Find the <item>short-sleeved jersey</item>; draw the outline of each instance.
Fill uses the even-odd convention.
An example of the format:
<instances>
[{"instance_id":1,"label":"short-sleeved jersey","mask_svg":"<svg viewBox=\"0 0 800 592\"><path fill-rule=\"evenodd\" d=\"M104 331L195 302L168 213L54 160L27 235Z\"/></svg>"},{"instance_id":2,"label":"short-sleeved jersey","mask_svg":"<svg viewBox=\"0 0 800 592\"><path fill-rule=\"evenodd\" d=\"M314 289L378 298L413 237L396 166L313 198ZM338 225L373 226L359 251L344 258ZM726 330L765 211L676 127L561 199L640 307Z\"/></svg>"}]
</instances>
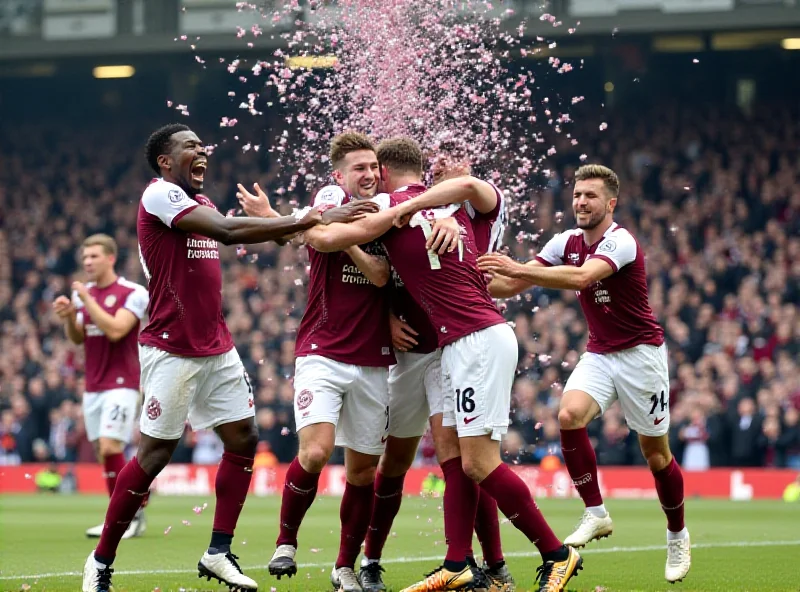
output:
<instances>
[{"instance_id":1,"label":"short-sleeved jersey","mask_svg":"<svg viewBox=\"0 0 800 592\"><path fill-rule=\"evenodd\" d=\"M570 230L554 236L537 255L536 260L547 266L560 265L582 266L587 259L598 258L605 261L613 268L614 274L577 293L583 311L589 327L588 351L600 354L620 351L644 344L659 346L664 342L664 331L657 322L649 305L644 252L632 234L616 224L612 224L599 241L591 245L586 245L581 229Z\"/></svg>"},{"instance_id":2,"label":"short-sleeved jersey","mask_svg":"<svg viewBox=\"0 0 800 592\"><path fill-rule=\"evenodd\" d=\"M392 308L396 315L410 325L418 334L414 338L418 344L408 351L416 353L429 353L438 348L438 334L425 313L409 294L398 274L393 269L394 290L392 300ZM473 230L476 249L480 255L493 251L501 246L506 226L506 206L503 194L497 187L490 183L496 192L497 202L495 206L490 212L481 213L474 209L470 203L466 202L464 206Z\"/></svg>"},{"instance_id":3,"label":"short-sleeved jersey","mask_svg":"<svg viewBox=\"0 0 800 592\"><path fill-rule=\"evenodd\" d=\"M310 264L308 302L298 330L295 353L297 357L317 355L348 364L375 367L389 366L396 362L392 348L389 324L389 296L387 287L380 288L371 283L361 272L349 256L345 252L322 253L308 245ZM321 210L344 205L351 199L340 186L327 186L316 194L313 205ZM369 254L386 256L378 241L361 246ZM382 194L372 199L384 209L388 206L388 195Z\"/></svg>"},{"instance_id":4,"label":"short-sleeved jersey","mask_svg":"<svg viewBox=\"0 0 800 592\"><path fill-rule=\"evenodd\" d=\"M178 186L161 179L155 179L144 191L139 207L137 225L140 259L149 284L150 296L149 321L140 335L140 343L178 355L190 357L206 357L229 352L234 346L222 312L222 275L217 241L197 234L184 232L175 226L181 218L201 205L217 209L209 199L200 195L192 199Z\"/></svg>"},{"instance_id":5,"label":"short-sleeved jersey","mask_svg":"<svg viewBox=\"0 0 800 592\"><path fill-rule=\"evenodd\" d=\"M85 355L85 387L87 392L93 393L120 388L139 389L140 369L137 344L140 323L136 323L129 333L116 342L109 340L99 327L94 324L82 301L74 292L72 298L77 311L77 322L83 326ZM114 317L121 308L129 310L140 320L144 318L148 303L148 292L143 286L118 277L113 283L102 288L93 283L86 284L89 293L104 311Z\"/></svg>"},{"instance_id":6,"label":"short-sleeved jersey","mask_svg":"<svg viewBox=\"0 0 800 592\"><path fill-rule=\"evenodd\" d=\"M478 251L472 227L467 212L461 206L446 206L416 213L406 227L391 229L382 239L392 264L413 298L426 314L437 333L439 347L443 347L471 333L505 322L492 301L482 274L477 268ZM453 216L464 229L462 236L462 248L440 255L429 253L426 247L426 237L430 232L432 219ZM390 205L394 206L423 193L426 188L422 185L411 185L399 189L390 195Z\"/></svg>"}]
</instances>

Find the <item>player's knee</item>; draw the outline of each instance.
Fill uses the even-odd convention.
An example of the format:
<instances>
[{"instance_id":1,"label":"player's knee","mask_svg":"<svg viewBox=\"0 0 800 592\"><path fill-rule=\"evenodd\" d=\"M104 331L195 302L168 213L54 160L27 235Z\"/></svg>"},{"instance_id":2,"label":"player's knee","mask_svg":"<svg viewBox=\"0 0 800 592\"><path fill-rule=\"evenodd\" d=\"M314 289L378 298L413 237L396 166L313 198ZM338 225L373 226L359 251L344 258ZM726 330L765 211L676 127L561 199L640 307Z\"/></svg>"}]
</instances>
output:
<instances>
[{"instance_id":1,"label":"player's knee","mask_svg":"<svg viewBox=\"0 0 800 592\"><path fill-rule=\"evenodd\" d=\"M143 453L141 449L137 455L137 461L142 470L148 475L152 477L156 476L166 467L170 460L172 453L172 449L162 448L153 448Z\"/></svg>"},{"instance_id":2,"label":"player's knee","mask_svg":"<svg viewBox=\"0 0 800 592\"><path fill-rule=\"evenodd\" d=\"M489 473L485 465L481 460L462 455L462 468L465 474L474 481L479 482L483 480Z\"/></svg>"},{"instance_id":3,"label":"player's knee","mask_svg":"<svg viewBox=\"0 0 800 592\"><path fill-rule=\"evenodd\" d=\"M667 467L671 461L671 454L667 451L658 450L656 451L645 451L645 456L648 466L652 473L655 473L660 471Z\"/></svg>"},{"instance_id":4,"label":"player's knee","mask_svg":"<svg viewBox=\"0 0 800 592\"><path fill-rule=\"evenodd\" d=\"M376 466L361 466L357 467L347 467L346 472L346 478L348 483L357 486L365 486L374 483L376 472Z\"/></svg>"},{"instance_id":5,"label":"player's knee","mask_svg":"<svg viewBox=\"0 0 800 592\"><path fill-rule=\"evenodd\" d=\"M558 418L561 429L567 430L585 427L589 423L586 419L586 411L575 406L565 406L559 410Z\"/></svg>"},{"instance_id":6,"label":"player's knee","mask_svg":"<svg viewBox=\"0 0 800 592\"><path fill-rule=\"evenodd\" d=\"M311 473L320 473L327 463L332 453L332 448L317 442L307 442L301 447L298 454L299 461L304 470Z\"/></svg>"},{"instance_id":7,"label":"player's knee","mask_svg":"<svg viewBox=\"0 0 800 592\"><path fill-rule=\"evenodd\" d=\"M225 451L234 454L245 457L254 457L258 443L258 433L254 422L250 421L240 421L218 428L217 432L224 444Z\"/></svg>"},{"instance_id":8,"label":"player's knee","mask_svg":"<svg viewBox=\"0 0 800 592\"><path fill-rule=\"evenodd\" d=\"M97 453L101 461L110 456L123 453L124 449L124 443L118 440L107 438L103 438L101 437L98 442L97 449Z\"/></svg>"}]
</instances>

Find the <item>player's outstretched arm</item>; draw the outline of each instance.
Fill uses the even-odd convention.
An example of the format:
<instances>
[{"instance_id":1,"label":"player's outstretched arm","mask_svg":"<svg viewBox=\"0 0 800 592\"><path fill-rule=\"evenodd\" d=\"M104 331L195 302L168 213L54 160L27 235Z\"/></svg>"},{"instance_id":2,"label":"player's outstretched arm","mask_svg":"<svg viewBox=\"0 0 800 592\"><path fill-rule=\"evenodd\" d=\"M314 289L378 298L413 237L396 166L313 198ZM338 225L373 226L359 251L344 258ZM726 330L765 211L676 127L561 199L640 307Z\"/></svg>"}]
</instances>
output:
<instances>
[{"instance_id":1,"label":"player's outstretched arm","mask_svg":"<svg viewBox=\"0 0 800 592\"><path fill-rule=\"evenodd\" d=\"M102 308L96 300L92 297L84 284L80 282L74 282L72 286L73 289L81 300L92 321L104 334L110 341L117 342L126 336L138 323L139 319L132 311L122 307L118 309L114 315L110 314Z\"/></svg>"},{"instance_id":2,"label":"player's outstretched arm","mask_svg":"<svg viewBox=\"0 0 800 592\"><path fill-rule=\"evenodd\" d=\"M491 184L471 176L465 176L444 181L431 188L422 194L399 205L395 223L400 226L404 225L413 214L422 210L469 201L475 210L481 213L489 213L496 207L498 198L497 193Z\"/></svg>"},{"instance_id":3,"label":"player's outstretched arm","mask_svg":"<svg viewBox=\"0 0 800 592\"><path fill-rule=\"evenodd\" d=\"M63 295L56 298L53 304L54 311L57 315L64 323L66 336L74 344L79 345L84 342L84 336L83 325L77 319L77 311L75 306L69 298Z\"/></svg>"},{"instance_id":4,"label":"player's outstretched arm","mask_svg":"<svg viewBox=\"0 0 800 592\"><path fill-rule=\"evenodd\" d=\"M277 240L307 230L322 222L322 216L318 210L312 209L299 220L294 216L283 216L268 218L225 217L212 208L202 205L195 208L180 218L174 226L185 232L192 232L216 240L225 245L238 244L251 244Z\"/></svg>"},{"instance_id":5,"label":"player's outstretched arm","mask_svg":"<svg viewBox=\"0 0 800 592\"><path fill-rule=\"evenodd\" d=\"M520 294L535 285L523 279L510 277L494 273L488 287L489 292L492 297L501 299L510 298ZM530 266L537 266L541 267L542 265L539 261L533 260L524 264Z\"/></svg>"},{"instance_id":6,"label":"player's outstretched arm","mask_svg":"<svg viewBox=\"0 0 800 592\"><path fill-rule=\"evenodd\" d=\"M382 287L387 284L390 276L390 267L386 258L367 253L358 246L354 246L344 250L350 257L361 272L370 282L378 287Z\"/></svg>"},{"instance_id":7,"label":"player's outstretched arm","mask_svg":"<svg viewBox=\"0 0 800 592\"><path fill-rule=\"evenodd\" d=\"M379 212L366 215L361 219L348 224L335 223L324 226L317 226L304 233L305 242L318 251L323 252L333 252L342 251L351 247L367 243L380 237L392 227L395 214L396 207Z\"/></svg>"},{"instance_id":8,"label":"player's outstretched arm","mask_svg":"<svg viewBox=\"0 0 800 592\"><path fill-rule=\"evenodd\" d=\"M613 267L604 259L589 259L580 267L561 265L547 267L540 265L529 265L516 262L504 255L494 253L481 256L478 260L479 269L494 276L501 276L526 282L529 287L535 285L546 288L557 289L584 290L595 282L610 276L614 271Z\"/></svg>"}]
</instances>

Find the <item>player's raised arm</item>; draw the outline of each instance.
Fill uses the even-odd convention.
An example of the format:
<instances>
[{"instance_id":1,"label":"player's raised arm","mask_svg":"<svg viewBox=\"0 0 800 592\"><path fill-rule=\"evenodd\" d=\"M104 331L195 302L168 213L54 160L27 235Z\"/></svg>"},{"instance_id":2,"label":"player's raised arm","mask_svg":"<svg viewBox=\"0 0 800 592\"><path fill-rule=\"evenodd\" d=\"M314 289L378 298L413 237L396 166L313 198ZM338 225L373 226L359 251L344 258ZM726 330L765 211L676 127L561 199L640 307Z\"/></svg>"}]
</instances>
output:
<instances>
[{"instance_id":1,"label":"player's raised arm","mask_svg":"<svg viewBox=\"0 0 800 592\"><path fill-rule=\"evenodd\" d=\"M380 212L368 215L361 219L349 224L336 223L324 226L317 226L304 233L306 243L321 252L333 252L345 250L353 246L362 245L378 238L392 228L395 215L395 207Z\"/></svg>"},{"instance_id":2,"label":"player's raised arm","mask_svg":"<svg viewBox=\"0 0 800 592\"><path fill-rule=\"evenodd\" d=\"M471 176L464 176L446 180L434 186L419 196L405 202L399 206L396 222L400 226L404 225L413 214L424 209L429 209L446 205L465 202L469 201L475 210L481 213L491 212L497 205L498 196L496 190L491 184Z\"/></svg>"},{"instance_id":3,"label":"player's raised arm","mask_svg":"<svg viewBox=\"0 0 800 592\"><path fill-rule=\"evenodd\" d=\"M87 288L82 282L74 282L72 287L77 296L81 301L93 322L103 333L109 341L116 342L122 339L135 328L145 313L148 301L147 293L133 292L124 306L119 308L113 316L109 313L92 297Z\"/></svg>"},{"instance_id":4,"label":"player's raised arm","mask_svg":"<svg viewBox=\"0 0 800 592\"><path fill-rule=\"evenodd\" d=\"M545 267L541 265L532 265L516 262L504 255L492 253L479 257L478 262L479 269L496 277L500 276L525 282L528 287L535 285L547 288L558 289L583 290L595 282L610 276L614 271L613 267L606 261L601 259L589 259L580 268L569 265L561 265L550 267Z\"/></svg>"}]
</instances>

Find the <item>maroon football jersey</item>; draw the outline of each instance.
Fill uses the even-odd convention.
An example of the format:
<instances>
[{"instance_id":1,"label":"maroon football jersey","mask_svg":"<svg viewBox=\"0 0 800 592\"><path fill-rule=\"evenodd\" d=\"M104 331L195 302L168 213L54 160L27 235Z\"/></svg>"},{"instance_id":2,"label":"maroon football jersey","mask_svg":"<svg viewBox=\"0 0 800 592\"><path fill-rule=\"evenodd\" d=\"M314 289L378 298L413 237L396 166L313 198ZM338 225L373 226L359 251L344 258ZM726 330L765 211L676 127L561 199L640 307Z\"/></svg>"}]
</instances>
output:
<instances>
[{"instance_id":1,"label":"maroon football jersey","mask_svg":"<svg viewBox=\"0 0 800 592\"><path fill-rule=\"evenodd\" d=\"M468 201L464 205L472 225L477 249L480 254L484 254L494 252L502 246L507 220L506 206L504 196L500 190L493 184L489 183L494 189L497 196L497 202L495 206L490 212L482 213L476 211Z\"/></svg>"},{"instance_id":2,"label":"maroon football jersey","mask_svg":"<svg viewBox=\"0 0 800 592\"><path fill-rule=\"evenodd\" d=\"M479 254L468 214L462 206L447 206L439 208L417 212L406 227L392 229L381 238L393 266L413 298L426 314L437 334L439 348L472 333L505 322L492 301L482 274L477 268L476 262ZM452 215L464 229L462 236L462 248L440 255L429 253L426 247L426 237L430 234L431 220ZM394 206L423 193L426 188L422 185L411 185L399 189L390 195L390 205Z\"/></svg>"},{"instance_id":3,"label":"maroon football jersey","mask_svg":"<svg viewBox=\"0 0 800 592\"><path fill-rule=\"evenodd\" d=\"M664 341L664 331L657 322L649 305L644 252L632 234L615 223L607 230L602 238L594 244L586 245L581 229L574 229L554 236L537 255L536 260L547 266L564 265L582 266L587 259L598 258L607 262L615 270L612 275L577 293L583 311L589 328L587 351L600 354L615 352L631 348L641 344L660 346Z\"/></svg>"},{"instance_id":4,"label":"maroon football jersey","mask_svg":"<svg viewBox=\"0 0 800 592\"><path fill-rule=\"evenodd\" d=\"M161 179L155 179L144 191L139 207L137 224L140 258L150 289L149 321L140 336L139 342L177 355L192 357L203 357L217 355L230 351L234 345L222 312L222 275L217 241L197 234L183 232L175 226L182 217L201 205L217 209L209 199L200 195L192 199L178 186Z\"/></svg>"},{"instance_id":5,"label":"maroon football jersey","mask_svg":"<svg viewBox=\"0 0 800 592\"><path fill-rule=\"evenodd\" d=\"M78 322L83 325L85 356L85 390L91 394L119 388L125 388L138 390L140 382L140 369L137 343L140 325L139 323L123 338L115 342L109 340L99 327L94 324L77 293L73 293L73 300L78 312ZM148 294L146 289L142 286L120 277L108 286L100 288L94 283L87 284L88 292L104 310L114 317L120 308L128 309L140 320L144 317L148 304Z\"/></svg>"},{"instance_id":6,"label":"maroon football jersey","mask_svg":"<svg viewBox=\"0 0 800 592\"><path fill-rule=\"evenodd\" d=\"M392 348L389 324L389 302L388 287L379 288L370 282L361 272L349 256L345 252L322 253L308 246L310 268L307 306L298 329L295 353L297 357L317 355L348 364L373 367L390 366L396 362ZM319 191L312 204L322 210L348 203L350 198L339 186L328 186ZM385 256L382 246L377 241L361 247L368 253ZM386 194L373 199L383 207L389 206Z\"/></svg>"}]
</instances>

